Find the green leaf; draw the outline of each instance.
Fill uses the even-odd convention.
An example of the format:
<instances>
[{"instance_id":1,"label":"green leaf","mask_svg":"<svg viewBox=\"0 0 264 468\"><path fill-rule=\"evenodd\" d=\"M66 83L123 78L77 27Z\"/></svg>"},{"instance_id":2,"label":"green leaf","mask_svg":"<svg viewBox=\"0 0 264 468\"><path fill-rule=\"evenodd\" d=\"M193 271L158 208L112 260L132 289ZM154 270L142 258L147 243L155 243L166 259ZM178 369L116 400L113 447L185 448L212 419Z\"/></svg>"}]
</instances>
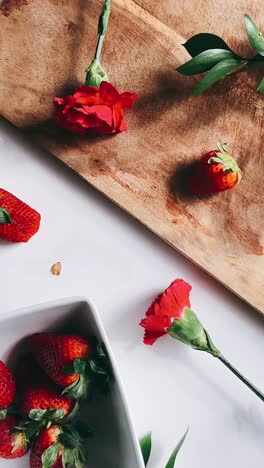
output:
<instances>
[{"instance_id":1,"label":"green leaf","mask_svg":"<svg viewBox=\"0 0 264 468\"><path fill-rule=\"evenodd\" d=\"M88 376L86 372L85 374L81 374L77 380L63 390L62 394L64 395L65 394L70 398L77 400L82 399L87 399L90 397L91 391L91 380L89 376Z\"/></svg>"},{"instance_id":2,"label":"green leaf","mask_svg":"<svg viewBox=\"0 0 264 468\"><path fill-rule=\"evenodd\" d=\"M86 361L85 360L80 358L76 358L73 364L75 373L79 374L83 374L85 372L87 365Z\"/></svg>"},{"instance_id":3,"label":"green leaf","mask_svg":"<svg viewBox=\"0 0 264 468\"><path fill-rule=\"evenodd\" d=\"M7 413L7 409L1 409L0 412L0 420L4 420L6 417Z\"/></svg>"},{"instance_id":4,"label":"green leaf","mask_svg":"<svg viewBox=\"0 0 264 468\"><path fill-rule=\"evenodd\" d=\"M28 417L31 419L35 421L41 421L46 414L48 410L33 409L29 411Z\"/></svg>"},{"instance_id":5,"label":"green leaf","mask_svg":"<svg viewBox=\"0 0 264 468\"><path fill-rule=\"evenodd\" d=\"M74 449L78 443L79 441L74 438L71 434L63 432L59 436L59 440L61 444L67 448L72 449Z\"/></svg>"},{"instance_id":6,"label":"green leaf","mask_svg":"<svg viewBox=\"0 0 264 468\"><path fill-rule=\"evenodd\" d=\"M59 442L56 442L56 443L48 447L43 453L41 458L42 462L42 468L52 468L55 463L56 462L59 455L60 449L61 447Z\"/></svg>"},{"instance_id":7,"label":"green leaf","mask_svg":"<svg viewBox=\"0 0 264 468\"><path fill-rule=\"evenodd\" d=\"M79 405L78 401L76 401L74 406L72 410L68 415L63 418L63 421L61 421L61 424L63 424L67 423L73 419L74 419L77 414L79 410Z\"/></svg>"},{"instance_id":8,"label":"green leaf","mask_svg":"<svg viewBox=\"0 0 264 468\"><path fill-rule=\"evenodd\" d=\"M97 353L99 357L100 358L104 360L107 359L109 359L107 353L105 346L103 343L98 343L96 347Z\"/></svg>"},{"instance_id":9,"label":"green leaf","mask_svg":"<svg viewBox=\"0 0 264 468\"><path fill-rule=\"evenodd\" d=\"M27 440L30 440L37 435L40 430L42 426L40 422L38 421L30 421L25 427L23 430L25 430L25 432Z\"/></svg>"},{"instance_id":10,"label":"green leaf","mask_svg":"<svg viewBox=\"0 0 264 468\"><path fill-rule=\"evenodd\" d=\"M47 417L52 420L55 421L59 420L63 418L65 413L64 410L59 408L60 409L51 409L50 413L47 413Z\"/></svg>"},{"instance_id":11,"label":"green leaf","mask_svg":"<svg viewBox=\"0 0 264 468\"><path fill-rule=\"evenodd\" d=\"M87 447L83 446L80 446L79 449L79 457L82 462L83 463L87 462L89 459L89 453Z\"/></svg>"},{"instance_id":12,"label":"green leaf","mask_svg":"<svg viewBox=\"0 0 264 468\"><path fill-rule=\"evenodd\" d=\"M257 89L258 92L262 94L264 94L264 77L263 77Z\"/></svg>"},{"instance_id":13,"label":"green leaf","mask_svg":"<svg viewBox=\"0 0 264 468\"><path fill-rule=\"evenodd\" d=\"M231 50L224 40L218 36L213 34L205 33L201 33L192 37L183 45L188 52L193 57L209 49L218 49Z\"/></svg>"},{"instance_id":14,"label":"green leaf","mask_svg":"<svg viewBox=\"0 0 264 468\"><path fill-rule=\"evenodd\" d=\"M140 439L140 445L142 454L144 461L146 467L148 463L151 451L152 443L151 436L151 432L148 432L144 437Z\"/></svg>"},{"instance_id":15,"label":"green leaf","mask_svg":"<svg viewBox=\"0 0 264 468\"><path fill-rule=\"evenodd\" d=\"M182 74L182 75L189 76L201 73L209 70L217 64L228 59L235 59L238 57L231 51L220 49L211 49L203 52L198 55L176 69L176 71Z\"/></svg>"},{"instance_id":16,"label":"green leaf","mask_svg":"<svg viewBox=\"0 0 264 468\"><path fill-rule=\"evenodd\" d=\"M65 448L63 451L62 458L62 464L64 468L68 468L66 467L71 466L74 464L74 459L72 450L70 449Z\"/></svg>"},{"instance_id":17,"label":"green leaf","mask_svg":"<svg viewBox=\"0 0 264 468\"><path fill-rule=\"evenodd\" d=\"M106 369L101 366L99 361L97 361L94 359L89 359L89 363L91 368L94 373L99 374L107 375L108 373Z\"/></svg>"},{"instance_id":18,"label":"green leaf","mask_svg":"<svg viewBox=\"0 0 264 468\"><path fill-rule=\"evenodd\" d=\"M62 395L66 395L70 398L77 399L82 398L81 397L81 395L77 398L77 391L78 391L80 376L79 379L78 379L71 384L64 388L62 392ZM76 393L76 396L73 395L75 395Z\"/></svg>"},{"instance_id":19,"label":"green leaf","mask_svg":"<svg viewBox=\"0 0 264 468\"><path fill-rule=\"evenodd\" d=\"M74 467L77 468L83 468L83 464L80 459L79 449L77 448L76 447L73 451L74 457Z\"/></svg>"},{"instance_id":20,"label":"green leaf","mask_svg":"<svg viewBox=\"0 0 264 468\"><path fill-rule=\"evenodd\" d=\"M5 209L1 207L0 208L0 224L11 224L12 222L9 212Z\"/></svg>"},{"instance_id":21,"label":"green leaf","mask_svg":"<svg viewBox=\"0 0 264 468\"><path fill-rule=\"evenodd\" d=\"M185 433L178 443L165 467L166 468L173 468L175 463L176 458L184 442L188 432L189 428L188 427Z\"/></svg>"},{"instance_id":22,"label":"green leaf","mask_svg":"<svg viewBox=\"0 0 264 468\"><path fill-rule=\"evenodd\" d=\"M248 38L251 45L256 51L260 55L264 56L264 37L255 23L251 18L249 15L245 14L244 16L246 29L247 31Z\"/></svg>"},{"instance_id":23,"label":"green leaf","mask_svg":"<svg viewBox=\"0 0 264 468\"><path fill-rule=\"evenodd\" d=\"M74 437L75 441L79 443L80 439L80 435L75 425L71 424L67 424L67 425L63 427L63 431L70 435L70 436Z\"/></svg>"},{"instance_id":24,"label":"green leaf","mask_svg":"<svg viewBox=\"0 0 264 468\"><path fill-rule=\"evenodd\" d=\"M201 94L218 81L230 72L234 70L244 63L245 61L238 59L230 59L228 60L224 60L213 67L208 73L200 82L195 89L192 94L195 97Z\"/></svg>"},{"instance_id":25,"label":"green leaf","mask_svg":"<svg viewBox=\"0 0 264 468\"><path fill-rule=\"evenodd\" d=\"M216 145L219 151L219 152L225 154L226 152L228 156L228 148L226 143L217 142Z\"/></svg>"}]
</instances>

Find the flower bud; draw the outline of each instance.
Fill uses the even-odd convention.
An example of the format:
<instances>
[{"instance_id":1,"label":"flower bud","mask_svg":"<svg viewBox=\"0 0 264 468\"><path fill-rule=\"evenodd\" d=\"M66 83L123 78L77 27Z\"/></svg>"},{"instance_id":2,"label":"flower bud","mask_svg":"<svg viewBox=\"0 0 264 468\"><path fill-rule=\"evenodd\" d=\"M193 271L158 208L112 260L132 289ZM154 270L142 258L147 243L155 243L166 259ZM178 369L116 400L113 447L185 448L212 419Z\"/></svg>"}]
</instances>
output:
<instances>
[{"instance_id":1,"label":"flower bud","mask_svg":"<svg viewBox=\"0 0 264 468\"><path fill-rule=\"evenodd\" d=\"M172 322L172 327L167 328L167 332L171 335L170 336L190 346L195 349L207 352L211 354L216 357L220 356L220 351L215 347L206 331L203 327L201 323L194 312L190 309L186 307L184 310L184 315L179 318L174 318Z\"/></svg>"},{"instance_id":2,"label":"flower bud","mask_svg":"<svg viewBox=\"0 0 264 468\"><path fill-rule=\"evenodd\" d=\"M100 87L101 82L104 81L108 81L108 79L107 75L105 71L98 60L94 59L93 59L90 65L86 71L86 77L85 84L88 86L96 87Z\"/></svg>"}]
</instances>

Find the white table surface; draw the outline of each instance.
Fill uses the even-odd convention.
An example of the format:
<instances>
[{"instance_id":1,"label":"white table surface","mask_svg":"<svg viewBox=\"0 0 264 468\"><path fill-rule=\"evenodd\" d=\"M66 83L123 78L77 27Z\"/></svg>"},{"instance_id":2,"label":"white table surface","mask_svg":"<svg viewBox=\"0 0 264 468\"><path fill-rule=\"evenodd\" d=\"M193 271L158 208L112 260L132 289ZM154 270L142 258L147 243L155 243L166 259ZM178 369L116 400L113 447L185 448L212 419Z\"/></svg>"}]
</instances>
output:
<instances>
[{"instance_id":1,"label":"white table surface","mask_svg":"<svg viewBox=\"0 0 264 468\"><path fill-rule=\"evenodd\" d=\"M150 348L142 344L143 329L137 325L153 297L178 276L192 283L191 303L221 351L260 388L264 390L263 343L264 321L260 315L110 202L57 160L28 142L18 131L1 120L0 139L1 186L30 204L42 214L41 231L27 244L10 244L0 241L0 314L22 307L67 296L84 295L93 299L99 311L119 366L139 437L149 430L153 431L153 451L149 468L163 468L170 452L189 424L190 429L188 437L176 463L177 468L224 468L236 468L263 467L264 453L264 405L226 369L215 358L191 349L166 336ZM50 275L50 266L60 260L64 266L60 277Z\"/></svg>"}]
</instances>

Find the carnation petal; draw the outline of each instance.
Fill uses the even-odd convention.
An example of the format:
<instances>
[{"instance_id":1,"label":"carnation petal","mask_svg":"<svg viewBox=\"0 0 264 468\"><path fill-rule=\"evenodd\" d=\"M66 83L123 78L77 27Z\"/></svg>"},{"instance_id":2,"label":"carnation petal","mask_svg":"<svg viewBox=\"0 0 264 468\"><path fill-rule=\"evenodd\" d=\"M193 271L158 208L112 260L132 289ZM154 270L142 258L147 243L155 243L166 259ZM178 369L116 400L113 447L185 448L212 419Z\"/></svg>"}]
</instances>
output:
<instances>
[{"instance_id":1,"label":"carnation petal","mask_svg":"<svg viewBox=\"0 0 264 468\"><path fill-rule=\"evenodd\" d=\"M177 279L171 283L171 284L164 292L161 296L159 303L155 303L154 308L154 314L159 315L165 316L172 318L172 317L176 318L182 316L185 307L190 307L189 295L192 288L188 283L181 279Z\"/></svg>"},{"instance_id":2,"label":"carnation petal","mask_svg":"<svg viewBox=\"0 0 264 468\"><path fill-rule=\"evenodd\" d=\"M166 328L168 328L171 326L171 322L169 318L168 317L164 317L152 315L149 315L149 316L141 321L140 324L144 329L145 327L144 342L146 344L151 345L159 338L167 334Z\"/></svg>"},{"instance_id":3,"label":"carnation petal","mask_svg":"<svg viewBox=\"0 0 264 468\"><path fill-rule=\"evenodd\" d=\"M154 309L156 301L158 304L162 296L162 292L161 294L159 294L156 298L151 304L148 309L146 313L146 316L153 315L155 314L155 309Z\"/></svg>"},{"instance_id":4,"label":"carnation petal","mask_svg":"<svg viewBox=\"0 0 264 468\"><path fill-rule=\"evenodd\" d=\"M156 340L161 337L165 335L167 333L165 332L154 332L147 330L145 330L144 339L144 344L149 345L153 345Z\"/></svg>"},{"instance_id":5,"label":"carnation petal","mask_svg":"<svg viewBox=\"0 0 264 468\"><path fill-rule=\"evenodd\" d=\"M95 113L97 117L101 120L105 122L110 126L112 126L113 122L113 112L112 108L105 105L98 105L97 104Z\"/></svg>"},{"instance_id":6,"label":"carnation petal","mask_svg":"<svg viewBox=\"0 0 264 468\"><path fill-rule=\"evenodd\" d=\"M101 101L102 102L108 105L112 105L119 101L120 101L120 95L117 90L111 83L104 81L102 81L99 89Z\"/></svg>"},{"instance_id":7,"label":"carnation petal","mask_svg":"<svg viewBox=\"0 0 264 468\"><path fill-rule=\"evenodd\" d=\"M56 107L60 106L59 107L64 104L64 99L62 98L55 98L53 102L54 106Z\"/></svg>"},{"instance_id":8,"label":"carnation petal","mask_svg":"<svg viewBox=\"0 0 264 468\"><path fill-rule=\"evenodd\" d=\"M99 92L98 88L94 87L91 87L83 85L77 88L74 93L73 96L71 96L75 106L77 104L82 105L94 105L100 102Z\"/></svg>"},{"instance_id":9,"label":"carnation petal","mask_svg":"<svg viewBox=\"0 0 264 468\"><path fill-rule=\"evenodd\" d=\"M99 88L90 86L82 85L75 90L74 95L79 95L77 94L86 95L93 95L97 93L98 93L98 89Z\"/></svg>"},{"instance_id":10,"label":"carnation petal","mask_svg":"<svg viewBox=\"0 0 264 468\"><path fill-rule=\"evenodd\" d=\"M125 131L127 128L124 119L124 112L119 103L113 106L113 127L117 130L117 134L119 132Z\"/></svg>"},{"instance_id":11,"label":"carnation petal","mask_svg":"<svg viewBox=\"0 0 264 468\"><path fill-rule=\"evenodd\" d=\"M138 99L138 95L136 93L130 92L125 92L120 95L120 102L122 106L122 108L132 108L134 101Z\"/></svg>"},{"instance_id":12,"label":"carnation petal","mask_svg":"<svg viewBox=\"0 0 264 468\"><path fill-rule=\"evenodd\" d=\"M111 108L107 106L104 105L86 106L85 105L81 107L76 107L75 110L83 114L88 116L93 115L98 122L102 121L106 123L110 126L112 126L113 120L113 113Z\"/></svg>"},{"instance_id":13,"label":"carnation petal","mask_svg":"<svg viewBox=\"0 0 264 468\"><path fill-rule=\"evenodd\" d=\"M159 332L166 333L166 328L171 326L171 321L168 317L164 316L160 316L150 315L149 316L142 320L140 323L141 326L146 329L155 332Z\"/></svg>"}]
</instances>

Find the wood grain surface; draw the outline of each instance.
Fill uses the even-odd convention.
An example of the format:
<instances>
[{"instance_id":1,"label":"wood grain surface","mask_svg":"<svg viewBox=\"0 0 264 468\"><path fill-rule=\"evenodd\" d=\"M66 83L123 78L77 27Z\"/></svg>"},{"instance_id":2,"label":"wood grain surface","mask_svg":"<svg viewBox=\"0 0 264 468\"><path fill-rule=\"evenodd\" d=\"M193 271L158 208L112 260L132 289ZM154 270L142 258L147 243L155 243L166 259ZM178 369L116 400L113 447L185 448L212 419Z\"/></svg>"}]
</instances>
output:
<instances>
[{"instance_id":1,"label":"wood grain surface","mask_svg":"<svg viewBox=\"0 0 264 468\"><path fill-rule=\"evenodd\" d=\"M52 98L70 92L84 80L85 70L92 57L96 41L97 19L102 3L96 0L5 0L0 19L1 45L0 67L1 72L0 113L72 168L99 190L202 268L258 310L264 313L264 259L263 255L264 225L263 207L264 201L263 128L264 98L255 92L261 76L258 72L228 77L199 98L191 98L189 94L200 77L182 77L173 70L189 58L181 44L192 35L199 32L209 32L221 35L236 51L252 55L247 42L243 22L243 13L248 12L264 30L264 18L259 14L261 2L245 0L200 0L194 8L194 0L136 0L113 0L113 9L103 55L103 62L113 83L122 91L135 91L140 96L134 108L126 114L128 132L109 138L91 138L68 135L58 129L52 121ZM202 199L190 197L186 188L186 182L193 163L209 150L214 149L217 141L227 142L231 151L243 170L245 177L241 185L230 191Z\"/></svg>"}]
</instances>

